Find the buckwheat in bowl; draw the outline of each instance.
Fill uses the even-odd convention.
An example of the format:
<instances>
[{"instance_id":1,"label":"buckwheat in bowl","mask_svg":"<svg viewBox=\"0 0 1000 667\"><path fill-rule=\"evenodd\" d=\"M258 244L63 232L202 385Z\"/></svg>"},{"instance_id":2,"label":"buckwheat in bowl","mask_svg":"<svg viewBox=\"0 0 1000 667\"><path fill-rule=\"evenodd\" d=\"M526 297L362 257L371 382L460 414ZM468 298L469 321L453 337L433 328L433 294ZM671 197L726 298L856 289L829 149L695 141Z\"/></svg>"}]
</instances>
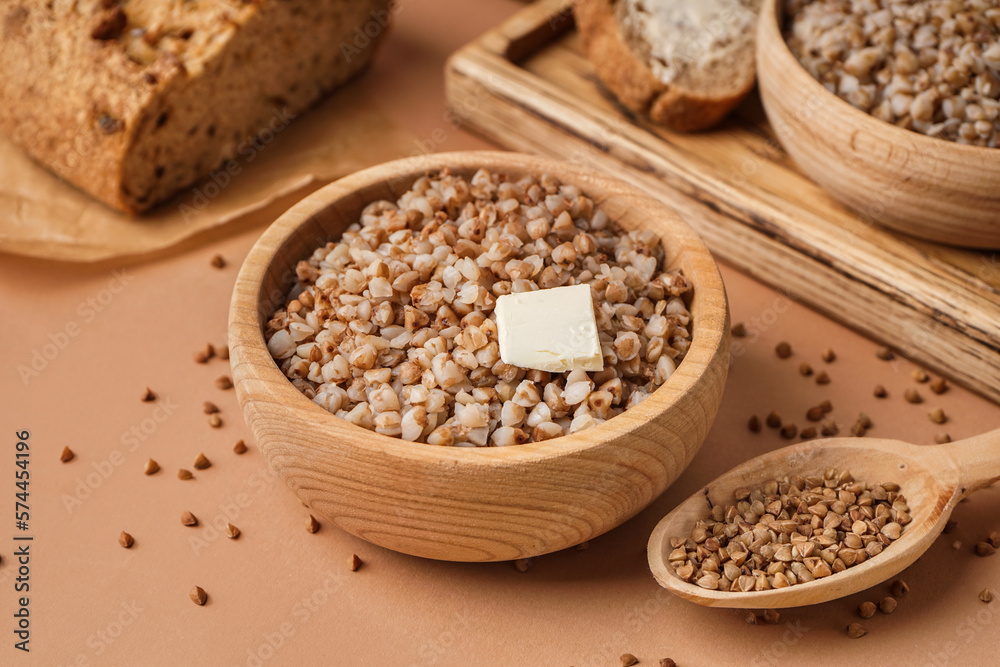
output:
<instances>
[{"instance_id":1,"label":"buckwheat in bowl","mask_svg":"<svg viewBox=\"0 0 1000 667\"><path fill-rule=\"evenodd\" d=\"M702 443L718 407L728 363L728 310L718 270L701 241L670 209L622 183L570 165L517 154L476 152L435 155L399 161L359 172L313 194L281 217L257 242L240 272L230 314L230 347L236 388L248 423L266 459L306 504L348 532L398 551L440 559L476 561L521 559L571 546L612 529L648 505L680 474ZM546 309L521 312L521 326L505 337L505 324L497 320L497 302L563 294L586 298L594 352L583 366L547 357L534 368L508 363L518 349L536 342L569 311L561 296Z\"/></svg>"},{"instance_id":2,"label":"buckwheat in bowl","mask_svg":"<svg viewBox=\"0 0 1000 667\"><path fill-rule=\"evenodd\" d=\"M868 222L879 224L919 237L948 244L986 248L1000 248L1000 70L1000 7L995 0L935 0L924 2L813 0L765 0L758 28L757 53L758 84L770 124L781 143L805 174Z\"/></svg>"}]
</instances>

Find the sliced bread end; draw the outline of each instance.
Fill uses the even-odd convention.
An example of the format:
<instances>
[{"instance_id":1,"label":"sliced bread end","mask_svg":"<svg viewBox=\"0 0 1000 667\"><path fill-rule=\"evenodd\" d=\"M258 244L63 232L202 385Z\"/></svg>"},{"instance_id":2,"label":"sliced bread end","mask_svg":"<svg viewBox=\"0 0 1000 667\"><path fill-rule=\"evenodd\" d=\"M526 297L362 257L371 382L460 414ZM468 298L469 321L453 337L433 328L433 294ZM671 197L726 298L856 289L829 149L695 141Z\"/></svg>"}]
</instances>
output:
<instances>
[{"instance_id":1,"label":"sliced bread end","mask_svg":"<svg viewBox=\"0 0 1000 667\"><path fill-rule=\"evenodd\" d=\"M703 67L683 67L669 83L655 73L649 62L648 48L643 48L634 35L626 35L613 0L580 0L574 8L577 25L586 52L598 76L619 101L634 112L647 115L654 121L680 131L694 131L706 129L719 123L754 87L753 35L739 34L740 48L722 58L713 59ZM662 2L680 2L684 0L658 0Z\"/></svg>"}]
</instances>

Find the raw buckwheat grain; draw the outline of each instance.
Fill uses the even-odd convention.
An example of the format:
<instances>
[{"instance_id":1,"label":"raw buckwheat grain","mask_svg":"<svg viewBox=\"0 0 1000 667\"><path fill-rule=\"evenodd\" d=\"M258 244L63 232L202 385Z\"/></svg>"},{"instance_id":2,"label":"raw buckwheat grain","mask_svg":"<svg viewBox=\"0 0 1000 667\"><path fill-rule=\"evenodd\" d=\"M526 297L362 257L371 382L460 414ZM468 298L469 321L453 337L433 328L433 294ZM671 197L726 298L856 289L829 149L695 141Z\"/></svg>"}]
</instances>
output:
<instances>
[{"instance_id":1,"label":"raw buckwheat grain","mask_svg":"<svg viewBox=\"0 0 1000 667\"><path fill-rule=\"evenodd\" d=\"M867 630L861 624L857 623L850 623L847 628L847 634L850 638L855 639L863 637L867 634Z\"/></svg>"},{"instance_id":2,"label":"raw buckwheat grain","mask_svg":"<svg viewBox=\"0 0 1000 667\"><path fill-rule=\"evenodd\" d=\"M396 202L373 201L339 239L318 248L296 267L297 283L264 327L269 350L285 374L304 395L340 418L381 434L438 445L501 446L544 440L595 426L637 404L668 379L689 349L691 316L686 303L692 287L681 272L665 268L666 251L660 238L650 230L624 231L575 186L561 184L550 176L513 180L481 170L468 179L445 170L418 179ZM509 366L500 360L494 305L500 295L577 284L590 285L605 365L600 372L548 373ZM638 353L620 357L614 343L622 333L638 341Z\"/></svg>"},{"instance_id":3,"label":"raw buckwheat grain","mask_svg":"<svg viewBox=\"0 0 1000 667\"><path fill-rule=\"evenodd\" d=\"M835 574L878 555L900 536L911 519L908 507L898 485L893 483L871 485L855 481L849 472L832 469L819 476L788 478L771 481L755 489L736 489L731 503L711 506L710 517L696 522L689 536L671 538L668 560L678 577L706 589L734 592L760 591L806 583Z\"/></svg>"},{"instance_id":4,"label":"raw buckwheat grain","mask_svg":"<svg viewBox=\"0 0 1000 667\"><path fill-rule=\"evenodd\" d=\"M842 0L785 0L786 16L792 17L785 36L789 47L808 72L833 93L855 107L889 123L931 136L966 144L1000 147L1000 7L995 0L924 0L920 2L891 0L872 0L849 2Z\"/></svg>"}]
</instances>

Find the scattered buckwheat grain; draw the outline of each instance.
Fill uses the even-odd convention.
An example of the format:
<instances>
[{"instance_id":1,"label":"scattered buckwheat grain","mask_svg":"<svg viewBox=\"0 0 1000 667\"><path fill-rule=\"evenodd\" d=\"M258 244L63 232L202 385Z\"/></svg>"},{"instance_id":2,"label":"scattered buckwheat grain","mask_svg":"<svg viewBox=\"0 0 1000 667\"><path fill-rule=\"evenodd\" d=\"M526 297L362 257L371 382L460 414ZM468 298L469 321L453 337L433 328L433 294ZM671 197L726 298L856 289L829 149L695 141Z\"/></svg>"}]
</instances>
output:
<instances>
[{"instance_id":1,"label":"scattered buckwheat grain","mask_svg":"<svg viewBox=\"0 0 1000 667\"><path fill-rule=\"evenodd\" d=\"M848 636L853 639L861 638L867 634L867 630L861 624L857 623L852 623L847 626L846 631Z\"/></svg>"},{"instance_id":2,"label":"scattered buckwheat grain","mask_svg":"<svg viewBox=\"0 0 1000 667\"><path fill-rule=\"evenodd\" d=\"M144 474L148 475L152 475L159 471L160 467L158 463L154 460L150 458L146 463L144 469Z\"/></svg>"},{"instance_id":3,"label":"scattered buckwheat grain","mask_svg":"<svg viewBox=\"0 0 1000 667\"><path fill-rule=\"evenodd\" d=\"M792 354L792 349L790 344L783 341L778 343L775 349L775 352L779 358L785 359L790 357Z\"/></svg>"},{"instance_id":4,"label":"scattered buckwheat grain","mask_svg":"<svg viewBox=\"0 0 1000 667\"><path fill-rule=\"evenodd\" d=\"M194 462L193 467L200 470L207 469L212 465L210 460L202 453L199 453Z\"/></svg>"},{"instance_id":5,"label":"scattered buckwheat grain","mask_svg":"<svg viewBox=\"0 0 1000 667\"><path fill-rule=\"evenodd\" d=\"M215 354L215 348L209 343L201 350L195 353L194 359L197 363L204 364L208 362Z\"/></svg>"},{"instance_id":6,"label":"scattered buckwheat grain","mask_svg":"<svg viewBox=\"0 0 1000 667\"><path fill-rule=\"evenodd\" d=\"M215 383L217 388L221 390L227 390L233 388L233 383L231 378L227 375L223 375L216 379Z\"/></svg>"},{"instance_id":7,"label":"scattered buckwheat grain","mask_svg":"<svg viewBox=\"0 0 1000 667\"><path fill-rule=\"evenodd\" d=\"M909 591L909 587L906 582L900 579L892 581L891 588L892 595L898 598L906 595Z\"/></svg>"},{"instance_id":8,"label":"scattered buckwheat grain","mask_svg":"<svg viewBox=\"0 0 1000 667\"><path fill-rule=\"evenodd\" d=\"M239 454L244 454L247 450L247 446L242 438L234 445L233 449L234 453Z\"/></svg>"},{"instance_id":9,"label":"scattered buckwheat grain","mask_svg":"<svg viewBox=\"0 0 1000 667\"><path fill-rule=\"evenodd\" d=\"M888 596L879 601L879 610L883 613L887 614L891 614L896 609L897 605L897 601L892 597Z\"/></svg>"},{"instance_id":10,"label":"scattered buckwheat grain","mask_svg":"<svg viewBox=\"0 0 1000 667\"><path fill-rule=\"evenodd\" d=\"M782 421L779 415L775 411L771 411L767 416L765 421L767 426L771 428L780 428L782 424Z\"/></svg>"},{"instance_id":11,"label":"scattered buckwheat grain","mask_svg":"<svg viewBox=\"0 0 1000 667\"><path fill-rule=\"evenodd\" d=\"M220 254L215 254L212 258L210 262L212 267L219 269L224 268L227 264L225 258Z\"/></svg>"},{"instance_id":12,"label":"scattered buckwheat grain","mask_svg":"<svg viewBox=\"0 0 1000 667\"><path fill-rule=\"evenodd\" d=\"M152 402L156 400L157 396L153 390L148 387L146 387L141 399L144 402Z\"/></svg>"},{"instance_id":13,"label":"scattered buckwheat grain","mask_svg":"<svg viewBox=\"0 0 1000 667\"><path fill-rule=\"evenodd\" d=\"M979 556L983 557L990 556L996 553L996 548L986 541L983 541L976 544L975 549L975 553Z\"/></svg>"},{"instance_id":14,"label":"scattered buckwheat grain","mask_svg":"<svg viewBox=\"0 0 1000 667\"><path fill-rule=\"evenodd\" d=\"M349 570L353 572L358 570L363 564L363 562L357 554L352 554L349 560L348 565Z\"/></svg>"},{"instance_id":15,"label":"scattered buckwheat grain","mask_svg":"<svg viewBox=\"0 0 1000 667\"><path fill-rule=\"evenodd\" d=\"M190 527L194 527L198 525L198 519L190 511L186 511L182 513L181 520L182 525Z\"/></svg>"},{"instance_id":16,"label":"scattered buckwheat grain","mask_svg":"<svg viewBox=\"0 0 1000 667\"><path fill-rule=\"evenodd\" d=\"M938 378L930 383L929 388L936 394L943 394L948 390L949 386L947 382L944 378Z\"/></svg>"},{"instance_id":17,"label":"scattered buckwheat grain","mask_svg":"<svg viewBox=\"0 0 1000 667\"><path fill-rule=\"evenodd\" d=\"M121 547L127 549L131 548L134 544L134 539L128 532L122 531L119 536L118 541Z\"/></svg>"},{"instance_id":18,"label":"scattered buckwheat grain","mask_svg":"<svg viewBox=\"0 0 1000 667\"><path fill-rule=\"evenodd\" d=\"M952 437L947 433L939 433L941 434L936 434L934 439L936 444L946 444L952 441Z\"/></svg>"},{"instance_id":19,"label":"scattered buckwheat grain","mask_svg":"<svg viewBox=\"0 0 1000 667\"><path fill-rule=\"evenodd\" d=\"M938 407L930 411L928 414L929 419L933 422L937 424L944 424L947 420L947 416L944 412L942 408Z\"/></svg>"},{"instance_id":20,"label":"scattered buckwheat grain","mask_svg":"<svg viewBox=\"0 0 1000 667\"><path fill-rule=\"evenodd\" d=\"M881 360L886 361L893 360L895 357L895 355L891 349L887 347L880 347L876 352L876 357Z\"/></svg>"},{"instance_id":21,"label":"scattered buckwheat grain","mask_svg":"<svg viewBox=\"0 0 1000 667\"><path fill-rule=\"evenodd\" d=\"M992 592L988 589L983 589L979 594L979 600L987 604L992 602L993 596Z\"/></svg>"},{"instance_id":22,"label":"scattered buckwheat grain","mask_svg":"<svg viewBox=\"0 0 1000 667\"><path fill-rule=\"evenodd\" d=\"M639 662L637 658L633 655L629 653L625 653L620 656L620 660L622 667L631 667Z\"/></svg>"},{"instance_id":23,"label":"scattered buckwheat grain","mask_svg":"<svg viewBox=\"0 0 1000 667\"><path fill-rule=\"evenodd\" d=\"M241 533L240 529L232 524L227 522L226 530L226 534L229 539L237 539L240 537Z\"/></svg>"},{"instance_id":24,"label":"scattered buckwheat grain","mask_svg":"<svg viewBox=\"0 0 1000 667\"><path fill-rule=\"evenodd\" d=\"M864 601L859 605L858 614L862 619L869 619L873 617L877 610L877 606L872 601Z\"/></svg>"},{"instance_id":25,"label":"scattered buckwheat grain","mask_svg":"<svg viewBox=\"0 0 1000 667\"><path fill-rule=\"evenodd\" d=\"M799 371L800 375L807 377L813 375L813 369L807 362L802 362L799 367Z\"/></svg>"},{"instance_id":26,"label":"scattered buckwheat grain","mask_svg":"<svg viewBox=\"0 0 1000 667\"><path fill-rule=\"evenodd\" d=\"M217 405L209 401L205 401L203 404L203 413L207 415L215 414L221 412Z\"/></svg>"},{"instance_id":27,"label":"scattered buckwheat grain","mask_svg":"<svg viewBox=\"0 0 1000 667\"><path fill-rule=\"evenodd\" d=\"M809 421L816 422L821 421L824 417L826 413L824 411L821 406L817 405L808 409L806 413L806 416Z\"/></svg>"},{"instance_id":28,"label":"scattered buckwheat grain","mask_svg":"<svg viewBox=\"0 0 1000 667\"><path fill-rule=\"evenodd\" d=\"M208 423L212 428L221 428L223 424L223 421L221 417L218 413L214 413L210 415L209 414Z\"/></svg>"},{"instance_id":29,"label":"scattered buckwheat grain","mask_svg":"<svg viewBox=\"0 0 1000 667\"><path fill-rule=\"evenodd\" d=\"M877 398L884 398L888 396L888 393L886 389L883 385L879 384L880 385L876 385L873 391L873 395Z\"/></svg>"},{"instance_id":30,"label":"scattered buckwheat grain","mask_svg":"<svg viewBox=\"0 0 1000 667\"><path fill-rule=\"evenodd\" d=\"M820 371L816 376L815 380L816 384L821 385L825 385L830 383L831 379L826 371Z\"/></svg>"},{"instance_id":31,"label":"scattered buckwheat grain","mask_svg":"<svg viewBox=\"0 0 1000 667\"><path fill-rule=\"evenodd\" d=\"M306 522L306 528L307 532L311 533L315 533L319 530L320 526L319 522L313 515L309 515L309 516Z\"/></svg>"},{"instance_id":32,"label":"scattered buckwheat grain","mask_svg":"<svg viewBox=\"0 0 1000 667\"><path fill-rule=\"evenodd\" d=\"M748 428L751 432L755 433L759 433L762 429L762 425L758 416L753 414L748 421Z\"/></svg>"},{"instance_id":33,"label":"scattered buckwheat grain","mask_svg":"<svg viewBox=\"0 0 1000 667\"><path fill-rule=\"evenodd\" d=\"M189 595L192 601L197 605L202 606L206 604L208 597L207 593L200 586L195 586L191 591Z\"/></svg>"},{"instance_id":34,"label":"scattered buckwheat grain","mask_svg":"<svg viewBox=\"0 0 1000 667\"><path fill-rule=\"evenodd\" d=\"M67 446L65 446L60 455L60 461L64 463L69 462L75 458L75 453Z\"/></svg>"},{"instance_id":35,"label":"scattered buckwheat grain","mask_svg":"<svg viewBox=\"0 0 1000 667\"><path fill-rule=\"evenodd\" d=\"M828 348L822 353L821 357L823 361L827 363L831 363L836 360L837 356L834 350Z\"/></svg>"},{"instance_id":36,"label":"scattered buckwheat grain","mask_svg":"<svg viewBox=\"0 0 1000 667\"><path fill-rule=\"evenodd\" d=\"M923 402L923 399L920 393L916 389L910 388L904 392L904 397L907 402L914 404L918 404Z\"/></svg>"},{"instance_id":37,"label":"scattered buckwheat grain","mask_svg":"<svg viewBox=\"0 0 1000 667\"><path fill-rule=\"evenodd\" d=\"M514 566L518 571L523 573L528 571L532 567L533 563L532 558L523 558L514 560Z\"/></svg>"},{"instance_id":38,"label":"scattered buckwheat grain","mask_svg":"<svg viewBox=\"0 0 1000 667\"><path fill-rule=\"evenodd\" d=\"M731 335L734 337L741 338L747 335L746 329L744 323L738 322L733 324L731 328Z\"/></svg>"},{"instance_id":39,"label":"scattered buckwheat grain","mask_svg":"<svg viewBox=\"0 0 1000 667\"><path fill-rule=\"evenodd\" d=\"M178 470L177 477L181 480L189 480L194 478L193 474L187 470L182 468Z\"/></svg>"},{"instance_id":40,"label":"scattered buckwheat grain","mask_svg":"<svg viewBox=\"0 0 1000 667\"><path fill-rule=\"evenodd\" d=\"M912 371L912 376L915 381L919 383L924 383L928 382L930 378L928 374L924 370L920 369L916 369Z\"/></svg>"}]
</instances>

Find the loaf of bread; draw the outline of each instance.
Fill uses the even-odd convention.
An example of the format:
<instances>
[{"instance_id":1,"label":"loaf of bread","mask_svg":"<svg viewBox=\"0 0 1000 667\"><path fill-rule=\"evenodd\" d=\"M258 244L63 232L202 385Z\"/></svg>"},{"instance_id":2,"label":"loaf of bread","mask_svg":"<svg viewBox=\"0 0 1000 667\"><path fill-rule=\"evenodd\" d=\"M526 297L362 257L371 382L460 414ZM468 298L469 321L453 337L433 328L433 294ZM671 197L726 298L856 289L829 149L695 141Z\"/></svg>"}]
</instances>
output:
<instances>
[{"instance_id":1,"label":"loaf of bread","mask_svg":"<svg viewBox=\"0 0 1000 667\"><path fill-rule=\"evenodd\" d=\"M573 8L584 48L600 79L625 106L638 113L647 115L654 121L682 131L701 130L717 124L752 90L755 82L755 35L759 0L580 0Z\"/></svg>"},{"instance_id":2,"label":"loaf of bread","mask_svg":"<svg viewBox=\"0 0 1000 667\"><path fill-rule=\"evenodd\" d=\"M390 19L389 0L4 0L0 5L0 131L40 163L108 205L133 214L158 204L239 154L245 162L256 156L260 139L281 131L293 117L366 66Z\"/></svg>"}]
</instances>

